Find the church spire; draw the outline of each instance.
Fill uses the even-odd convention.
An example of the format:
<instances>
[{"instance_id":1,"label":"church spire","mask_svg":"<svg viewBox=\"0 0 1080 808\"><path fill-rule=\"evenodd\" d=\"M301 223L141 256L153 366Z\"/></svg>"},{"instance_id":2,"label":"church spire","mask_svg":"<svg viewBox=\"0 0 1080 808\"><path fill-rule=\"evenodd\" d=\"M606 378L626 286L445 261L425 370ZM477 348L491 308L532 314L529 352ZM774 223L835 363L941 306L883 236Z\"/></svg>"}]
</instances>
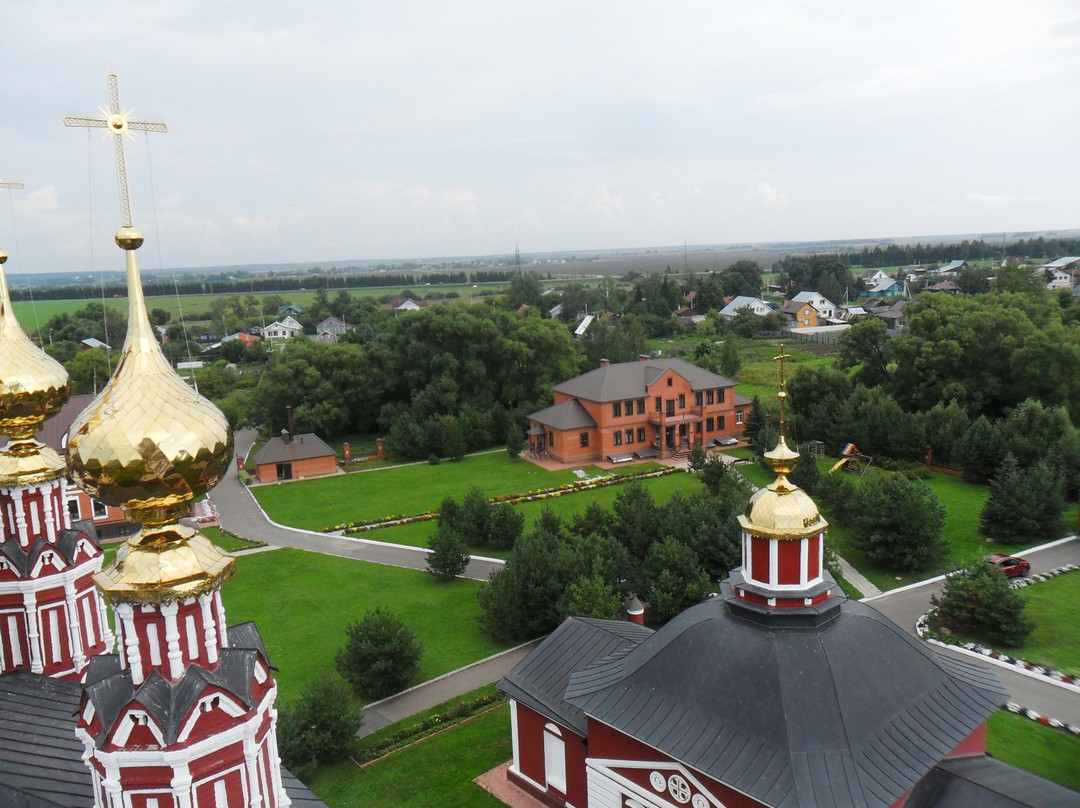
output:
<instances>
[{"instance_id":1,"label":"church spire","mask_svg":"<svg viewBox=\"0 0 1080 808\"><path fill-rule=\"evenodd\" d=\"M121 226L114 239L125 254L129 300L128 331L115 374L101 393L71 426L68 441L68 468L76 483L95 499L123 508L128 519L143 526L118 550L114 562L95 576L95 582L115 611L120 654L94 658L87 670L78 727L95 787L98 808L126 804L147 794L164 794L170 805L242 805L282 808L290 803L282 787L276 741L276 687L261 639L252 625L227 628L220 588L234 570L235 560L179 520L190 512L192 502L217 484L232 458L232 434L221 410L189 388L166 360L149 324L136 256L144 238L133 224L122 139L129 130L166 131L165 124L132 121L120 106L116 75L109 75L110 110L100 118L65 118L66 125L103 127L113 138L121 206Z\"/></svg>"},{"instance_id":2,"label":"church spire","mask_svg":"<svg viewBox=\"0 0 1080 808\"><path fill-rule=\"evenodd\" d=\"M780 353L775 359L779 364L779 388L777 396L780 404L779 434L777 445L765 454L765 461L776 475L772 483L754 493L739 519L743 535L743 564L732 572L730 582L735 597L730 601L757 620L808 620L815 622L835 613L831 600L836 583L824 568L824 540L827 524L810 496L787 478L801 457L786 441L785 405L787 396L783 361L789 358L780 345Z\"/></svg>"}]
</instances>

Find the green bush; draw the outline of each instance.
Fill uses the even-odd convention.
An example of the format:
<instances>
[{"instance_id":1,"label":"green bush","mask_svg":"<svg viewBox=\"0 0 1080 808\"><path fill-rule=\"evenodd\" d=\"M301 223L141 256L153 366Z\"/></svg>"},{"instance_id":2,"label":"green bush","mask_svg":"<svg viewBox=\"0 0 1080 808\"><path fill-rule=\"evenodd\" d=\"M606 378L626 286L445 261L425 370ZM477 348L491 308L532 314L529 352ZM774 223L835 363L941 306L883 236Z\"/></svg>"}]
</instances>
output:
<instances>
[{"instance_id":1,"label":"green bush","mask_svg":"<svg viewBox=\"0 0 1080 808\"><path fill-rule=\"evenodd\" d=\"M348 756L355 744L355 736L363 721L362 711L353 705L345 682L331 674L325 674L309 684L294 704L281 707L279 711L278 732L279 753L286 766L298 777L307 777L318 764L335 762Z\"/></svg>"},{"instance_id":2,"label":"green bush","mask_svg":"<svg viewBox=\"0 0 1080 808\"><path fill-rule=\"evenodd\" d=\"M404 689L414 679L423 651L423 645L417 638L415 630L405 625L397 615L380 606L368 612L359 620L353 619L346 627L346 644L336 653L335 662L338 672L364 698L379 699Z\"/></svg>"}]
</instances>

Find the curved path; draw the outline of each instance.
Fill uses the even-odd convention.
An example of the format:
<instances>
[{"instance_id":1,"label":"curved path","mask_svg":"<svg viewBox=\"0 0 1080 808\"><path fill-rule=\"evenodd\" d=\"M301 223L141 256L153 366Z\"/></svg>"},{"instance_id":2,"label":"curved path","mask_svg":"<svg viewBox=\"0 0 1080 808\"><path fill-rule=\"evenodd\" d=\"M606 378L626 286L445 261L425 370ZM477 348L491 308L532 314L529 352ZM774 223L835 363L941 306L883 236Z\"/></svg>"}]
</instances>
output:
<instances>
[{"instance_id":1,"label":"curved path","mask_svg":"<svg viewBox=\"0 0 1080 808\"><path fill-rule=\"evenodd\" d=\"M222 481L213 489L211 497L217 508L221 526L242 536L267 542L275 546L296 548L393 566L422 570L427 570L426 549L286 527L271 521L239 478L234 460ZM503 565L502 560L473 557L463 577L486 581L492 570ZM256 438L256 433L248 428L237 432L235 436L237 457L245 456Z\"/></svg>"},{"instance_id":2,"label":"curved path","mask_svg":"<svg viewBox=\"0 0 1080 808\"><path fill-rule=\"evenodd\" d=\"M284 527L269 520L247 488L239 479L234 462L212 494L222 526L242 536L265 541L274 546L290 547L405 568L427 570L425 549ZM456 694L464 693L502 677L522 656L509 653L491 658L478 668L471 666L393 697L387 703L400 699L400 704L383 703L378 719L373 713L372 729L389 719L395 720L436 705ZM938 647L938 651L982 664L993 669L1010 694L1010 700L1039 713L1080 727L1080 691L1019 673L1016 669L981 658L975 658ZM868 598L867 602L911 634L915 635L915 621L929 609L931 595L939 593L943 579L939 577ZM1047 570L1069 563L1080 564L1080 540L1074 538L1023 554L1037 570ZM464 577L487 581L490 572L503 564L502 560L473 557ZM237 455L244 457L257 437L252 429L237 431L235 438Z\"/></svg>"}]
</instances>

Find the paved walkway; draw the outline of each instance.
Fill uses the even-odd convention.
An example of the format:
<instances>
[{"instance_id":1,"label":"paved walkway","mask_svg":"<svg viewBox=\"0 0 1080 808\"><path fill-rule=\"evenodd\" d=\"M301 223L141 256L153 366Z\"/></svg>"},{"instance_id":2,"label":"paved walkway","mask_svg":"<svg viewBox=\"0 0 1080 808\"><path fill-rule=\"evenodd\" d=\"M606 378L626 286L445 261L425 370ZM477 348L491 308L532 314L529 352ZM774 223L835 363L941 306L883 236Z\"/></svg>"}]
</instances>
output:
<instances>
[{"instance_id":1,"label":"paved walkway","mask_svg":"<svg viewBox=\"0 0 1080 808\"><path fill-rule=\"evenodd\" d=\"M541 642L537 640L516 647L466 666L387 698L367 705L363 710L364 723L356 736L362 737L390 724L434 707L456 697L497 681L529 654Z\"/></svg>"}]
</instances>

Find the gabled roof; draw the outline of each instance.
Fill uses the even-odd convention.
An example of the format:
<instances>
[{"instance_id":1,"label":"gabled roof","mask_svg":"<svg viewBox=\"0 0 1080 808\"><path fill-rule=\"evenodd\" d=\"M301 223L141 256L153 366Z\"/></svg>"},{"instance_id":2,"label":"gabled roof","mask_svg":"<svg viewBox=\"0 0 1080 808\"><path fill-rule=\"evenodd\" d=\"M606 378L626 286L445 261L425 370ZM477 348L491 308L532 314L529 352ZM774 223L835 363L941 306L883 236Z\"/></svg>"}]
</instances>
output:
<instances>
[{"instance_id":1,"label":"gabled roof","mask_svg":"<svg viewBox=\"0 0 1080 808\"><path fill-rule=\"evenodd\" d=\"M986 720L1008 696L990 671L942 656L919 643L869 606L843 598L838 618L814 629L758 626L729 612L730 586L724 584L726 595L690 608L626 653L597 657L570 675L564 699L582 712L697 770L776 808L840 805L879 808L890 806Z\"/></svg>"},{"instance_id":2,"label":"gabled roof","mask_svg":"<svg viewBox=\"0 0 1080 808\"><path fill-rule=\"evenodd\" d=\"M255 456L254 462L257 466L265 464L296 461L306 459L336 455L335 451L313 433L306 433L293 436L289 443L285 443L283 437L275 437L270 439Z\"/></svg>"},{"instance_id":3,"label":"gabled roof","mask_svg":"<svg viewBox=\"0 0 1080 808\"><path fill-rule=\"evenodd\" d=\"M84 539L90 542L95 547L99 546L96 540L82 531L74 529L65 529L60 532L55 545L43 536L34 540L24 549L17 540L0 542L0 553L23 578L27 578L44 551L57 550L68 566L73 564L78 551L78 543Z\"/></svg>"},{"instance_id":4,"label":"gabled roof","mask_svg":"<svg viewBox=\"0 0 1080 808\"><path fill-rule=\"evenodd\" d=\"M553 387L553 391L589 401L604 402L636 398L647 395L648 388L670 370L687 380L694 391L734 386L734 382L683 360L669 358L611 364L597 368Z\"/></svg>"},{"instance_id":5,"label":"gabled roof","mask_svg":"<svg viewBox=\"0 0 1080 808\"><path fill-rule=\"evenodd\" d=\"M1066 269L1072 264L1080 262L1080 256L1073 256L1069 257L1063 257L1042 265L1041 269Z\"/></svg>"},{"instance_id":6,"label":"gabled roof","mask_svg":"<svg viewBox=\"0 0 1080 808\"><path fill-rule=\"evenodd\" d=\"M596 422L592 417L576 399L571 399L528 415L530 420L558 430L586 428L596 427Z\"/></svg>"},{"instance_id":7,"label":"gabled roof","mask_svg":"<svg viewBox=\"0 0 1080 808\"><path fill-rule=\"evenodd\" d=\"M653 630L629 622L571 617L565 621L505 677L498 684L498 688L520 702L583 735L586 731L586 717L580 709L564 700L563 695L570 677L575 671L596 661L623 654L653 634Z\"/></svg>"},{"instance_id":8,"label":"gabled roof","mask_svg":"<svg viewBox=\"0 0 1080 808\"><path fill-rule=\"evenodd\" d=\"M749 296L740 296L734 298L720 310L719 314L726 316L734 316L739 309L746 308L753 308L754 305L759 303L765 306L771 310L771 306L758 298Z\"/></svg>"}]
</instances>

